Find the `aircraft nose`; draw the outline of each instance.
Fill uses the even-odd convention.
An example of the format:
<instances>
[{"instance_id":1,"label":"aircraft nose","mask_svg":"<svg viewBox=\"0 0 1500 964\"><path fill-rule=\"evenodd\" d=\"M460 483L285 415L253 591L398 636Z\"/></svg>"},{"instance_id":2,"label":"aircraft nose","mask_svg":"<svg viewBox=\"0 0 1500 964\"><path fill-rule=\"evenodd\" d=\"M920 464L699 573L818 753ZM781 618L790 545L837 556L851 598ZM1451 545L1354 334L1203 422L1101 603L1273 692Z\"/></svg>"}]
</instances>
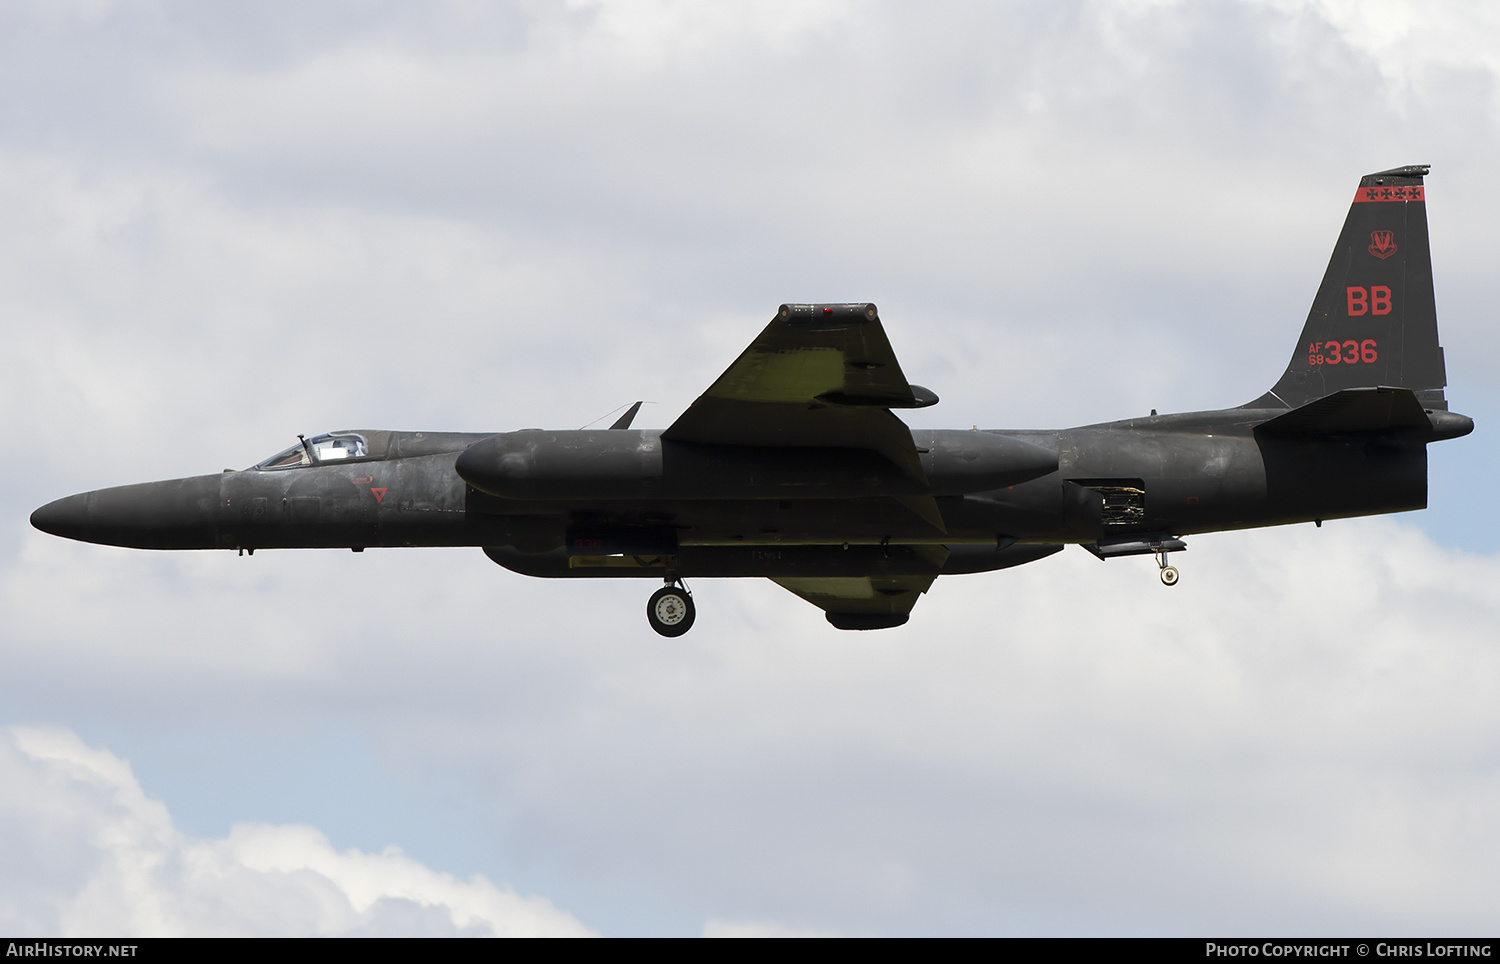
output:
<instances>
[{"instance_id":1,"label":"aircraft nose","mask_svg":"<svg viewBox=\"0 0 1500 964\"><path fill-rule=\"evenodd\" d=\"M31 524L36 528L49 534L72 539L86 539L85 533L88 526L88 508L86 495L73 495L49 503L35 510L30 517Z\"/></svg>"},{"instance_id":2,"label":"aircraft nose","mask_svg":"<svg viewBox=\"0 0 1500 964\"><path fill-rule=\"evenodd\" d=\"M173 549L214 548L219 477L209 476L103 489L64 498L41 507L31 515L31 522L39 530L67 538L99 544L144 548Z\"/></svg>"}]
</instances>

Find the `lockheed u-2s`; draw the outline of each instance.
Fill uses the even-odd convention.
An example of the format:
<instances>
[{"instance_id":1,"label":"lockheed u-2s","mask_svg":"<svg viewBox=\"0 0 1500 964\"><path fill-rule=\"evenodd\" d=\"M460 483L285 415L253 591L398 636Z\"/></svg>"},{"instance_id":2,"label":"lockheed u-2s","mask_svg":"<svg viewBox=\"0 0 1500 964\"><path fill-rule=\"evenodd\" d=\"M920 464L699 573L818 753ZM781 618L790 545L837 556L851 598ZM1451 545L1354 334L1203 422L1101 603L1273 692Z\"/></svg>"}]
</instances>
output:
<instances>
[{"instance_id":1,"label":"lockheed u-2s","mask_svg":"<svg viewBox=\"0 0 1500 964\"><path fill-rule=\"evenodd\" d=\"M570 578L642 577L663 581L646 608L651 627L664 636L682 635L695 619L684 577L767 577L816 606L841 630L904 625L919 596L941 575L996 570L1035 561L1076 542L1101 558L1155 553L1164 585L1175 585L1179 574L1166 560L1188 534L1425 508L1427 443L1468 434L1473 420L1447 410L1444 361L1437 331L1423 181L1428 166L1407 166L1363 177L1290 363L1270 392L1234 409L1146 417L1064 430L911 431L892 411L934 405L937 395L906 380L872 304L787 304L721 377L665 431L631 430L639 402L607 430L447 434L359 430L316 435L244 471L99 490L55 501L31 515L37 529L100 544L159 549L433 546L476 546L505 568L531 576Z\"/></svg>"}]
</instances>

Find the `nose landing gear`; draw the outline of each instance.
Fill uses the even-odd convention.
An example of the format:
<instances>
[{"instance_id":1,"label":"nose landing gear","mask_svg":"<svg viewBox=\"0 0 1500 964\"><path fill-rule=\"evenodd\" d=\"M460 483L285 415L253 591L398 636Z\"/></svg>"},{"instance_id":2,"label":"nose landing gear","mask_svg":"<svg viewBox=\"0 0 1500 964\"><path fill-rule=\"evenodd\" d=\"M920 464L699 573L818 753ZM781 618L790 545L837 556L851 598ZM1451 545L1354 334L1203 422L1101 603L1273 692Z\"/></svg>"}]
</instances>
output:
<instances>
[{"instance_id":1,"label":"nose landing gear","mask_svg":"<svg viewBox=\"0 0 1500 964\"><path fill-rule=\"evenodd\" d=\"M1154 553L1160 569L1160 578L1163 585L1170 587L1175 586L1179 580L1179 572L1176 567L1167 564L1167 553L1164 549Z\"/></svg>"},{"instance_id":2,"label":"nose landing gear","mask_svg":"<svg viewBox=\"0 0 1500 964\"><path fill-rule=\"evenodd\" d=\"M653 593L647 605L648 622L655 632L665 637L677 637L686 633L691 627L695 618L695 608L690 594L679 578L669 576L665 586Z\"/></svg>"}]
</instances>

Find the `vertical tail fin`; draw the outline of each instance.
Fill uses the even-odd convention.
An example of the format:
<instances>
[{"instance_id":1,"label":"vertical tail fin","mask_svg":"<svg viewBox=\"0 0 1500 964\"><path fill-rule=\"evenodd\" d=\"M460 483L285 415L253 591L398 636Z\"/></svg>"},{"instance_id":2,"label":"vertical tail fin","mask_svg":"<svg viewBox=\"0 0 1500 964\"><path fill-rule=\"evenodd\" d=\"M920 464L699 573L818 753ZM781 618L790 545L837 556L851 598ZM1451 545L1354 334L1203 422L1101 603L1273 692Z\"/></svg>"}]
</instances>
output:
<instances>
[{"instance_id":1,"label":"vertical tail fin","mask_svg":"<svg viewBox=\"0 0 1500 964\"><path fill-rule=\"evenodd\" d=\"M1246 407L1297 407L1343 389L1376 386L1402 387L1414 391L1424 408L1447 410L1445 365L1437 330L1423 180L1430 166L1414 165L1363 176L1288 369L1270 392Z\"/></svg>"}]
</instances>

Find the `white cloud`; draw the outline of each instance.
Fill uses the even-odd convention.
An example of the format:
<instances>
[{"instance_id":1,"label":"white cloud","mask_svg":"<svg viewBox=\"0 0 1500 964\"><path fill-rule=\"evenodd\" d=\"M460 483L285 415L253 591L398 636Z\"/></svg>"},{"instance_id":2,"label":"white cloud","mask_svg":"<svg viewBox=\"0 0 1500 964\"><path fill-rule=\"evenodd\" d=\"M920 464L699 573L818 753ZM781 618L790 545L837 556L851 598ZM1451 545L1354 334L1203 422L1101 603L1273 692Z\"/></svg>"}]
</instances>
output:
<instances>
[{"instance_id":1,"label":"white cloud","mask_svg":"<svg viewBox=\"0 0 1500 964\"><path fill-rule=\"evenodd\" d=\"M103 934L126 936L343 936L395 934L437 936L587 936L592 932L542 898L522 897L477 875L465 881L431 870L392 847L379 854L335 850L321 832L306 826L236 825L225 839L197 839L177 831L165 805L147 798L127 764L104 749L89 748L67 730L14 727L0 731L0 839L5 859L0 865L0 926L9 932L70 937Z\"/></svg>"},{"instance_id":2,"label":"white cloud","mask_svg":"<svg viewBox=\"0 0 1500 964\"><path fill-rule=\"evenodd\" d=\"M1500 51L1492 41L1500 27L1500 13L1491 4L1470 0L1441 4L1393 0L1270 0L1269 5L1290 12L1307 13L1328 20L1349 43L1368 53L1384 75L1400 85L1418 85L1433 80L1433 73L1444 70L1478 70L1493 76L1500 71Z\"/></svg>"}]
</instances>

